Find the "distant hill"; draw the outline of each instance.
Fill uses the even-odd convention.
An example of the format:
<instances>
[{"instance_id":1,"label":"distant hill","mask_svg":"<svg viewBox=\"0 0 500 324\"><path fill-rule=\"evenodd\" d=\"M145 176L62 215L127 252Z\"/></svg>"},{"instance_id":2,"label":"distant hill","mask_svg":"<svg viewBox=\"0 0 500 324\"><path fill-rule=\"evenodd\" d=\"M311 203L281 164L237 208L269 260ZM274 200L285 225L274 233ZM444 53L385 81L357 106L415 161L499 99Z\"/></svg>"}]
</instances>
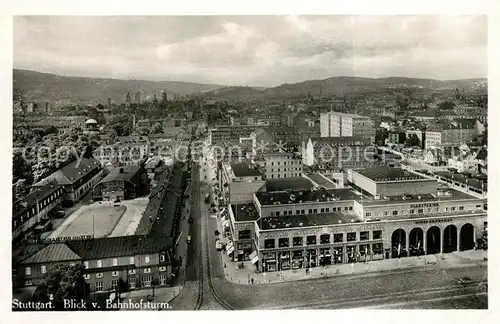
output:
<instances>
[{"instance_id":1,"label":"distant hill","mask_svg":"<svg viewBox=\"0 0 500 324\"><path fill-rule=\"evenodd\" d=\"M409 78L399 77L377 78L347 77L342 76L338 77L333 77L321 80L310 80L292 84L287 83L276 87L260 89L245 87L229 87L205 93L208 96L222 98L232 101L239 100L264 100L268 101L285 100L294 97L311 95L316 96L320 94L323 96L341 96L360 92L371 91L379 91L385 89L405 89L403 88L438 90L458 88L468 90L487 89L487 79L449 80L445 81L430 79Z\"/></svg>"},{"instance_id":2,"label":"distant hill","mask_svg":"<svg viewBox=\"0 0 500 324\"><path fill-rule=\"evenodd\" d=\"M65 102L94 104L99 103L106 104L109 96L114 101L118 103L124 102L126 93L129 91L133 101L136 92L140 87L142 98L152 98L155 93L160 100L162 90L171 95L175 93L180 94L197 93L214 90L225 86L210 84L202 84L186 82L166 81L154 81L128 80L97 78L58 76L54 74L43 73L27 70L13 69L13 89L22 89L26 100L43 102L48 101L54 103L63 103Z\"/></svg>"}]
</instances>

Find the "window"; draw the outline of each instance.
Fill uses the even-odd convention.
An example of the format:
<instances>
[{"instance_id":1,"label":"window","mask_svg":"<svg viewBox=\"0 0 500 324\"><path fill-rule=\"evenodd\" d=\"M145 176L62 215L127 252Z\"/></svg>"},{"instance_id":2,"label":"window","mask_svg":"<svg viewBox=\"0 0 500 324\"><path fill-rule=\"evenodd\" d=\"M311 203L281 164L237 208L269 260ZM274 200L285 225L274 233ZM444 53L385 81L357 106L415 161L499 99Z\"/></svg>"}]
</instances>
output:
<instances>
[{"instance_id":1,"label":"window","mask_svg":"<svg viewBox=\"0 0 500 324\"><path fill-rule=\"evenodd\" d=\"M369 240L369 231L363 231L361 232L360 233L360 241Z\"/></svg>"},{"instance_id":2,"label":"window","mask_svg":"<svg viewBox=\"0 0 500 324\"><path fill-rule=\"evenodd\" d=\"M351 205L348 209L350 210L348 211L352 211L353 209L353 207Z\"/></svg>"},{"instance_id":3,"label":"window","mask_svg":"<svg viewBox=\"0 0 500 324\"><path fill-rule=\"evenodd\" d=\"M364 215L367 217L371 217L371 212L368 212Z\"/></svg>"},{"instance_id":4,"label":"window","mask_svg":"<svg viewBox=\"0 0 500 324\"><path fill-rule=\"evenodd\" d=\"M395 211L392 211L392 215L394 216L398 215L398 211L397 210L393 210Z\"/></svg>"},{"instance_id":5,"label":"window","mask_svg":"<svg viewBox=\"0 0 500 324\"><path fill-rule=\"evenodd\" d=\"M117 266L118 264L118 260L115 258L113 258L112 263L113 266Z\"/></svg>"},{"instance_id":6,"label":"window","mask_svg":"<svg viewBox=\"0 0 500 324\"><path fill-rule=\"evenodd\" d=\"M239 240L244 239L251 239L251 230L240 230L238 234L238 238Z\"/></svg>"},{"instance_id":7,"label":"window","mask_svg":"<svg viewBox=\"0 0 500 324\"><path fill-rule=\"evenodd\" d=\"M102 267L102 260L97 260L97 266L98 268Z\"/></svg>"},{"instance_id":8,"label":"window","mask_svg":"<svg viewBox=\"0 0 500 324\"><path fill-rule=\"evenodd\" d=\"M459 206L459 210L462 211L464 210L464 206Z\"/></svg>"},{"instance_id":9,"label":"window","mask_svg":"<svg viewBox=\"0 0 500 324\"><path fill-rule=\"evenodd\" d=\"M151 273L151 268L144 268L144 273Z\"/></svg>"},{"instance_id":10,"label":"window","mask_svg":"<svg viewBox=\"0 0 500 324\"><path fill-rule=\"evenodd\" d=\"M320 235L320 244L329 244L330 242L330 234L324 234Z\"/></svg>"},{"instance_id":11,"label":"window","mask_svg":"<svg viewBox=\"0 0 500 324\"><path fill-rule=\"evenodd\" d=\"M98 292L103 291L103 288L104 286L102 281L97 281L96 284L96 289L94 289Z\"/></svg>"},{"instance_id":12,"label":"window","mask_svg":"<svg viewBox=\"0 0 500 324\"><path fill-rule=\"evenodd\" d=\"M25 274L28 276L32 275L31 274L31 268L30 267L26 267L25 270Z\"/></svg>"},{"instance_id":13,"label":"window","mask_svg":"<svg viewBox=\"0 0 500 324\"><path fill-rule=\"evenodd\" d=\"M88 261L84 261L84 266L87 270L89 267L89 262Z\"/></svg>"},{"instance_id":14,"label":"window","mask_svg":"<svg viewBox=\"0 0 500 324\"><path fill-rule=\"evenodd\" d=\"M264 242L264 246L266 249L270 249L275 248L275 239L265 239Z\"/></svg>"},{"instance_id":15,"label":"window","mask_svg":"<svg viewBox=\"0 0 500 324\"><path fill-rule=\"evenodd\" d=\"M280 248L281 247L289 247L289 238L279 238L278 243Z\"/></svg>"},{"instance_id":16,"label":"window","mask_svg":"<svg viewBox=\"0 0 500 324\"><path fill-rule=\"evenodd\" d=\"M329 208L325 208L325 212L328 213L330 211Z\"/></svg>"},{"instance_id":17,"label":"window","mask_svg":"<svg viewBox=\"0 0 500 324\"><path fill-rule=\"evenodd\" d=\"M332 212L336 212L337 210L336 206L335 208L334 206L332 209Z\"/></svg>"},{"instance_id":18,"label":"window","mask_svg":"<svg viewBox=\"0 0 500 324\"><path fill-rule=\"evenodd\" d=\"M410 214L415 214L415 210L414 209L410 209Z\"/></svg>"},{"instance_id":19,"label":"window","mask_svg":"<svg viewBox=\"0 0 500 324\"><path fill-rule=\"evenodd\" d=\"M316 214L318 213L318 210L317 209L313 209L313 213Z\"/></svg>"},{"instance_id":20,"label":"window","mask_svg":"<svg viewBox=\"0 0 500 324\"><path fill-rule=\"evenodd\" d=\"M423 209L418 209L418 214L422 214L423 213Z\"/></svg>"},{"instance_id":21,"label":"window","mask_svg":"<svg viewBox=\"0 0 500 324\"><path fill-rule=\"evenodd\" d=\"M90 274L84 274L83 276L85 280L91 279L90 278Z\"/></svg>"},{"instance_id":22,"label":"window","mask_svg":"<svg viewBox=\"0 0 500 324\"><path fill-rule=\"evenodd\" d=\"M293 246L302 246L303 244L303 237L294 237L293 240Z\"/></svg>"},{"instance_id":23,"label":"window","mask_svg":"<svg viewBox=\"0 0 500 324\"><path fill-rule=\"evenodd\" d=\"M119 271L113 271L112 274L113 277L119 276Z\"/></svg>"},{"instance_id":24,"label":"window","mask_svg":"<svg viewBox=\"0 0 500 324\"><path fill-rule=\"evenodd\" d=\"M317 243L317 237L314 235L310 235L312 236L307 236L306 241L306 245L316 245Z\"/></svg>"},{"instance_id":25,"label":"window","mask_svg":"<svg viewBox=\"0 0 500 324\"><path fill-rule=\"evenodd\" d=\"M47 266L43 265L41 267L41 273L44 274L46 273L46 267Z\"/></svg>"},{"instance_id":26,"label":"window","mask_svg":"<svg viewBox=\"0 0 500 324\"><path fill-rule=\"evenodd\" d=\"M321 213L324 213L325 211L324 207L323 209L322 207L320 210Z\"/></svg>"},{"instance_id":27,"label":"window","mask_svg":"<svg viewBox=\"0 0 500 324\"><path fill-rule=\"evenodd\" d=\"M30 280L26 280L25 282L25 286L31 286L32 285L32 281Z\"/></svg>"},{"instance_id":28,"label":"window","mask_svg":"<svg viewBox=\"0 0 500 324\"><path fill-rule=\"evenodd\" d=\"M160 254L160 262L165 262L165 255L164 254Z\"/></svg>"},{"instance_id":29,"label":"window","mask_svg":"<svg viewBox=\"0 0 500 324\"><path fill-rule=\"evenodd\" d=\"M129 264L134 264L135 262L135 261L134 257L130 257L129 260Z\"/></svg>"},{"instance_id":30,"label":"window","mask_svg":"<svg viewBox=\"0 0 500 324\"><path fill-rule=\"evenodd\" d=\"M301 211L301 214L305 214L305 210L303 208Z\"/></svg>"},{"instance_id":31,"label":"window","mask_svg":"<svg viewBox=\"0 0 500 324\"><path fill-rule=\"evenodd\" d=\"M160 279L159 282L160 285L166 285L167 281L167 276L165 275L160 275L159 278Z\"/></svg>"},{"instance_id":32,"label":"window","mask_svg":"<svg viewBox=\"0 0 500 324\"><path fill-rule=\"evenodd\" d=\"M296 210L295 213L296 215L300 214L300 210Z\"/></svg>"},{"instance_id":33,"label":"window","mask_svg":"<svg viewBox=\"0 0 500 324\"><path fill-rule=\"evenodd\" d=\"M132 275L136 274L136 270L135 269L131 269L130 271L129 269L129 274Z\"/></svg>"},{"instance_id":34,"label":"window","mask_svg":"<svg viewBox=\"0 0 500 324\"><path fill-rule=\"evenodd\" d=\"M382 239L382 230L376 230L374 231L373 232L373 238L374 240L381 239Z\"/></svg>"},{"instance_id":35,"label":"window","mask_svg":"<svg viewBox=\"0 0 500 324\"><path fill-rule=\"evenodd\" d=\"M384 216L388 216L388 212L386 211L384 211Z\"/></svg>"},{"instance_id":36,"label":"window","mask_svg":"<svg viewBox=\"0 0 500 324\"><path fill-rule=\"evenodd\" d=\"M338 234L334 234L333 237L334 243L342 243L343 241L343 233L336 233Z\"/></svg>"},{"instance_id":37,"label":"window","mask_svg":"<svg viewBox=\"0 0 500 324\"><path fill-rule=\"evenodd\" d=\"M96 278L102 278L103 277L103 273L96 273Z\"/></svg>"},{"instance_id":38,"label":"window","mask_svg":"<svg viewBox=\"0 0 500 324\"><path fill-rule=\"evenodd\" d=\"M349 232L351 233L347 233L347 240L348 242L355 241L356 241L356 232Z\"/></svg>"},{"instance_id":39,"label":"window","mask_svg":"<svg viewBox=\"0 0 500 324\"><path fill-rule=\"evenodd\" d=\"M312 209L308 209L308 214L312 214L313 212L313 210Z\"/></svg>"},{"instance_id":40,"label":"window","mask_svg":"<svg viewBox=\"0 0 500 324\"><path fill-rule=\"evenodd\" d=\"M161 266L160 268L159 266L159 272L165 272L166 271L166 267L165 266Z\"/></svg>"},{"instance_id":41,"label":"window","mask_svg":"<svg viewBox=\"0 0 500 324\"><path fill-rule=\"evenodd\" d=\"M111 283L112 288L115 289L118 285L118 279L113 279Z\"/></svg>"},{"instance_id":42,"label":"window","mask_svg":"<svg viewBox=\"0 0 500 324\"><path fill-rule=\"evenodd\" d=\"M346 206L345 208L344 206L344 211L348 211L349 208Z\"/></svg>"},{"instance_id":43,"label":"window","mask_svg":"<svg viewBox=\"0 0 500 324\"><path fill-rule=\"evenodd\" d=\"M444 210L446 212L448 212L448 207L445 207Z\"/></svg>"},{"instance_id":44,"label":"window","mask_svg":"<svg viewBox=\"0 0 500 324\"><path fill-rule=\"evenodd\" d=\"M276 211L276 216L280 216L280 212L278 211Z\"/></svg>"},{"instance_id":45,"label":"window","mask_svg":"<svg viewBox=\"0 0 500 324\"><path fill-rule=\"evenodd\" d=\"M150 257L149 256L145 256L145 263L149 263L150 261Z\"/></svg>"},{"instance_id":46,"label":"window","mask_svg":"<svg viewBox=\"0 0 500 324\"><path fill-rule=\"evenodd\" d=\"M151 276L147 276L142 278L142 286L145 287L150 287L151 285L152 278Z\"/></svg>"},{"instance_id":47,"label":"window","mask_svg":"<svg viewBox=\"0 0 500 324\"><path fill-rule=\"evenodd\" d=\"M456 209L456 207L451 207L451 211L455 211Z\"/></svg>"}]
</instances>

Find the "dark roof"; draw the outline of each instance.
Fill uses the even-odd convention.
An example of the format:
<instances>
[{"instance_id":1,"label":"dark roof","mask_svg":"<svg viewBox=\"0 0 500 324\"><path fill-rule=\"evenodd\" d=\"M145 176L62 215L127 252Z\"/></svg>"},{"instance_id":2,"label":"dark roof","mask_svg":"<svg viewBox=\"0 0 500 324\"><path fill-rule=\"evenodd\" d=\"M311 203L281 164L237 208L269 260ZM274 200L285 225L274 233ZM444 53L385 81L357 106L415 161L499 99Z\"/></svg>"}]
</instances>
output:
<instances>
[{"instance_id":1,"label":"dark roof","mask_svg":"<svg viewBox=\"0 0 500 324\"><path fill-rule=\"evenodd\" d=\"M334 213L310 214L306 214L287 216L261 218L258 222L259 226L262 230L269 230L279 228L291 228L313 226L319 226L332 225L361 222L362 218L353 213L333 212Z\"/></svg>"},{"instance_id":2,"label":"dark roof","mask_svg":"<svg viewBox=\"0 0 500 324\"><path fill-rule=\"evenodd\" d=\"M22 198L14 202L13 207L13 215L17 215L27 210L31 206L36 205L37 200L42 200L61 188L61 187L54 179L48 183L44 185L33 187L33 190L29 194Z\"/></svg>"},{"instance_id":3,"label":"dark roof","mask_svg":"<svg viewBox=\"0 0 500 324\"><path fill-rule=\"evenodd\" d=\"M138 173L141 168L141 166L133 165L129 165L125 166L113 169L106 177L99 182L100 183L104 183L114 181L131 181L132 178ZM123 172L120 171L123 170Z\"/></svg>"},{"instance_id":4,"label":"dark roof","mask_svg":"<svg viewBox=\"0 0 500 324\"><path fill-rule=\"evenodd\" d=\"M261 176L261 174L259 170L248 163L231 163L231 167L236 177L246 177L257 176Z\"/></svg>"},{"instance_id":5,"label":"dark roof","mask_svg":"<svg viewBox=\"0 0 500 324\"><path fill-rule=\"evenodd\" d=\"M487 157L488 152L486 147L482 147L484 148L481 148L478 152L476 156L476 159L481 160L485 160Z\"/></svg>"},{"instance_id":6,"label":"dark roof","mask_svg":"<svg viewBox=\"0 0 500 324\"><path fill-rule=\"evenodd\" d=\"M96 169L100 169L100 162L92 158L88 159L84 158L82 159L78 159L70 163L52 174L49 178L53 177L59 185L70 185L75 183L89 173ZM34 185L38 186L42 184L46 184L42 181Z\"/></svg>"},{"instance_id":7,"label":"dark roof","mask_svg":"<svg viewBox=\"0 0 500 324\"><path fill-rule=\"evenodd\" d=\"M290 202L300 203L300 201L304 202L323 201L357 200L359 196L350 189L329 189L331 190L322 189L314 190L294 190L286 192L256 192L255 194L261 205L286 204Z\"/></svg>"},{"instance_id":8,"label":"dark roof","mask_svg":"<svg viewBox=\"0 0 500 324\"><path fill-rule=\"evenodd\" d=\"M427 180L427 178L417 175L407 171L400 168L396 168L385 166L374 168L368 168L360 170L352 171L358 173L376 182L393 181L423 180Z\"/></svg>"},{"instance_id":9,"label":"dark roof","mask_svg":"<svg viewBox=\"0 0 500 324\"><path fill-rule=\"evenodd\" d=\"M23 261L23 264L33 264L40 263L57 262L78 260L82 258L78 255L65 244L63 243L59 243L55 244L49 244L43 249L36 253L30 257Z\"/></svg>"},{"instance_id":10,"label":"dark roof","mask_svg":"<svg viewBox=\"0 0 500 324\"><path fill-rule=\"evenodd\" d=\"M311 189L315 186L307 179L298 177L297 178L275 179L268 179L266 182L266 192L280 191L299 190L304 190Z\"/></svg>"},{"instance_id":11,"label":"dark roof","mask_svg":"<svg viewBox=\"0 0 500 324\"><path fill-rule=\"evenodd\" d=\"M240 222L251 221L257 220L259 218L259 214L253 203L249 203L245 204L241 204L231 205L232 212L235 218L235 220Z\"/></svg>"},{"instance_id":12,"label":"dark roof","mask_svg":"<svg viewBox=\"0 0 500 324\"><path fill-rule=\"evenodd\" d=\"M435 172L433 173L437 175L450 180L464 184L466 184L470 186L478 189L482 189L484 187L485 191L487 188L487 179L485 179L485 180L472 177L468 177L464 175L459 174L446 171L442 171L444 172Z\"/></svg>"},{"instance_id":13,"label":"dark roof","mask_svg":"<svg viewBox=\"0 0 500 324\"><path fill-rule=\"evenodd\" d=\"M115 257L130 256L138 254L143 254L159 252L168 248L172 243L172 241L166 240L159 241L143 235L133 235L131 236L111 237L89 240L69 241L65 243L72 250L84 259L99 259Z\"/></svg>"}]
</instances>

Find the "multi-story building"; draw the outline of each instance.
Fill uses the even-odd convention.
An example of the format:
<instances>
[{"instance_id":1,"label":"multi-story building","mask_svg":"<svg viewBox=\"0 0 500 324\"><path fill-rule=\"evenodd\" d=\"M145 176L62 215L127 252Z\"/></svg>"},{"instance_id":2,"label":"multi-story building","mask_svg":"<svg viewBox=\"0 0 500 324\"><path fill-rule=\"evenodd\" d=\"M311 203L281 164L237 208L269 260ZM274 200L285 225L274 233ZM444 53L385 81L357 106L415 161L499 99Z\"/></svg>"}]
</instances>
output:
<instances>
[{"instance_id":1,"label":"multi-story building","mask_svg":"<svg viewBox=\"0 0 500 324\"><path fill-rule=\"evenodd\" d=\"M360 137L322 137L318 138L310 138L303 150L303 164L310 166L316 165L319 166L327 166L337 170L351 168L361 168L369 166L376 161L372 160L374 159L375 148L368 139Z\"/></svg>"},{"instance_id":2,"label":"multi-story building","mask_svg":"<svg viewBox=\"0 0 500 324\"><path fill-rule=\"evenodd\" d=\"M19 274L24 286L37 286L42 280L46 273L50 272L53 267L59 264L66 264L70 265L83 264L85 268L84 273L84 279L90 286L90 291L98 292L114 290L118 285L128 285L128 289L145 288L153 286L165 286L169 284L172 271L172 264L168 252L171 247L171 242L155 241L139 235L131 236L113 237L85 240L77 240L58 243L47 243L45 247L22 262Z\"/></svg>"},{"instance_id":3,"label":"multi-story building","mask_svg":"<svg viewBox=\"0 0 500 324\"><path fill-rule=\"evenodd\" d=\"M292 178L301 177L303 171L302 158L299 152L288 153L275 151L277 152L269 152L258 154L254 159L255 163L262 169L266 179Z\"/></svg>"},{"instance_id":4,"label":"multi-story building","mask_svg":"<svg viewBox=\"0 0 500 324\"><path fill-rule=\"evenodd\" d=\"M103 170L99 162L92 158L87 159L83 158L72 162L45 178L34 185L34 187L42 187L54 181L64 188L64 192L63 205L70 206L76 203L92 189L103 177Z\"/></svg>"},{"instance_id":5,"label":"multi-story building","mask_svg":"<svg viewBox=\"0 0 500 324\"><path fill-rule=\"evenodd\" d=\"M146 160L148 156L149 144L120 144L108 145L102 146L96 149L93 153L94 158L100 162L101 166L106 167L111 170L120 166L128 166L133 165L138 166L143 164Z\"/></svg>"},{"instance_id":6,"label":"multi-story building","mask_svg":"<svg viewBox=\"0 0 500 324\"><path fill-rule=\"evenodd\" d=\"M220 125L209 129L209 145L223 147L228 147L232 145L238 145L240 142L240 138L249 138L251 133L261 126L253 125Z\"/></svg>"},{"instance_id":7,"label":"multi-story building","mask_svg":"<svg viewBox=\"0 0 500 324\"><path fill-rule=\"evenodd\" d=\"M45 220L49 219L51 215L58 211L64 195L64 189L56 181L52 181L35 188L27 195L17 200L13 203L12 214L12 236L14 240L21 236Z\"/></svg>"},{"instance_id":8,"label":"multi-story building","mask_svg":"<svg viewBox=\"0 0 500 324\"><path fill-rule=\"evenodd\" d=\"M474 120L463 119L459 119L444 125L432 125L427 128L427 132L437 133L441 133L441 146L446 147L454 146L458 146L464 143L471 141L480 134L479 131L484 130L484 126L478 121Z\"/></svg>"},{"instance_id":9,"label":"multi-story building","mask_svg":"<svg viewBox=\"0 0 500 324\"><path fill-rule=\"evenodd\" d=\"M229 219L228 230L232 239L228 244L232 249L226 251L237 260L248 258L251 253L258 255L251 260L262 271L267 272L345 263L374 261L391 258L440 253L473 249L482 234L487 217L483 200L450 188L438 188L436 181L417 176L395 168L377 168L352 172L353 188L300 190L292 192L255 192L253 204L233 205L229 209Z\"/></svg>"},{"instance_id":10,"label":"multi-story building","mask_svg":"<svg viewBox=\"0 0 500 324\"><path fill-rule=\"evenodd\" d=\"M248 161L249 162L243 162L235 163L225 162L221 163L221 167L219 170L219 179L222 198L224 202L224 205L230 204L251 202L253 193L261 189L265 184L265 180L263 175L257 166Z\"/></svg>"},{"instance_id":11,"label":"multi-story building","mask_svg":"<svg viewBox=\"0 0 500 324\"><path fill-rule=\"evenodd\" d=\"M45 115L41 116L14 116L13 123L15 129L19 127L25 128L27 130L42 130L48 127L53 126L58 129L59 133L65 133L72 130L72 129L79 128L83 130L85 129L85 123L88 117L82 116L48 116Z\"/></svg>"},{"instance_id":12,"label":"multi-story building","mask_svg":"<svg viewBox=\"0 0 500 324\"><path fill-rule=\"evenodd\" d=\"M320 131L321 137L351 137L353 136L365 138L373 142L375 138L375 124L373 120L368 117L354 114L349 114L330 111L330 112L321 114L320 119Z\"/></svg>"},{"instance_id":13,"label":"multi-story building","mask_svg":"<svg viewBox=\"0 0 500 324\"><path fill-rule=\"evenodd\" d=\"M120 167L113 170L93 188L93 200L113 201L113 202L122 200L133 199L137 196L146 192L147 185L145 170L142 166L132 165Z\"/></svg>"},{"instance_id":14,"label":"multi-story building","mask_svg":"<svg viewBox=\"0 0 500 324\"><path fill-rule=\"evenodd\" d=\"M432 131L430 130L425 132L425 142L424 147L425 149L433 147L440 147L441 145L441 137L442 135L440 131Z\"/></svg>"}]
</instances>

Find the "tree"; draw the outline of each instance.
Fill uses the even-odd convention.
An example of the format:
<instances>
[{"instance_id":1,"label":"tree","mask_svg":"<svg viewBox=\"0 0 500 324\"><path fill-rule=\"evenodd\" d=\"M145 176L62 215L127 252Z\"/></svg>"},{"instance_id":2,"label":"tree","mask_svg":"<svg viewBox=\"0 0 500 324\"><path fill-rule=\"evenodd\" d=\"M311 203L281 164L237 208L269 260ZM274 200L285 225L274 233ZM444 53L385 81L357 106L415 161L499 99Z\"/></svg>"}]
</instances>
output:
<instances>
[{"instance_id":1,"label":"tree","mask_svg":"<svg viewBox=\"0 0 500 324\"><path fill-rule=\"evenodd\" d=\"M138 130L138 133L143 136L145 136L149 135L149 131L150 132L148 128L142 128Z\"/></svg>"},{"instance_id":2,"label":"tree","mask_svg":"<svg viewBox=\"0 0 500 324\"><path fill-rule=\"evenodd\" d=\"M45 276L40 284L38 285L34 296L37 301L45 302L52 300L57 310L58 309L63 309L64 304L64 300L73 300L78 301L86 299L89 293L89 290L85 281L83 274L85 268L83 265L79 264L73 266L66 264L56 264Z\"/></svg>"},{"instance_id":3,"label":"tree","mask_svg":"<svg viewBox=\"0 0 500 324\"><path fill-rule=\"evenodd\" d=\"M486 128L485 130L481 136L482 136L481 141L481 145L483 146L488 144L488 131Z\"/></svg>"},{"instance_id":4,"label":"tree","mask_svg":"<svg viewBox=\"0 0 500 324\"><path fill-rule=\"evenodd\" d=\"M15 183L20 179L26 179L27 185L30 185L33 181L33 173L31 167L23 156L23 154L20 150L19 152L15 152L13 155L13 183Z\"/></svg>"},{"instance_id":5,"label":"tree","mask_svg":"<svg viewBox=\"0 0 500 324\"><path fill-rule=\"evenodd\" d=\"M406 145L411 147L414 146L420 146L421 144L420 140L416 134L410 134L408 138L407 137Z\"/></svg>"},{"instance_id":6,"label":"tree","mask_svg":"<svg viewBox=\"0 0 500 324\"><path fill-rule=\"evenodd\" d=\"M151 133L154 134L164 133L163 132L163 128L161 124L159 123L155 123L151 129Z\"/></svg>"},{"instance_id":7,"label":"tree","mask_svg":"<svg viewBox=\"0 0 500 324\"><path fill-rule=\"evenodd\" d=\"M376 129L375 142L380 145L384 145L385 143L385 139L387 139L389 135L388 134L388 130L384 128Z\"/></svg>"}]
</instances>

